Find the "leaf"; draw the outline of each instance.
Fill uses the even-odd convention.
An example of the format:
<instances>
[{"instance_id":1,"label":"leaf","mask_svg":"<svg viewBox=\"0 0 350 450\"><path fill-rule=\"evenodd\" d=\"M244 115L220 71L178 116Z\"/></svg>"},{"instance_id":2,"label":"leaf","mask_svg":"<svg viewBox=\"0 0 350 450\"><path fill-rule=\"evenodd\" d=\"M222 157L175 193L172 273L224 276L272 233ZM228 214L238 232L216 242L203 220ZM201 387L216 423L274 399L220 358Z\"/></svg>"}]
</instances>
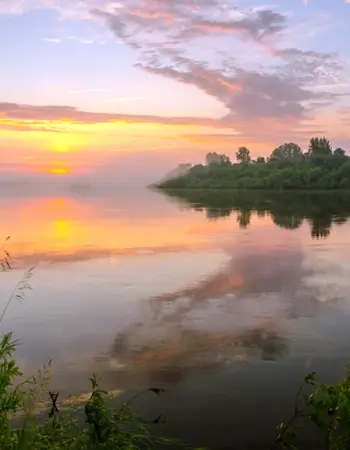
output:
<instances>
[{"instance_id":1,"label":"leaf","mask_svg":"<svg viewBox=\"0 0 350 450\"><path fill-rule=\"evenodd\" d=\"M154 393L158 396L159 396L166 391L164 390L166 389L156 388L149 388L148 391L150 391Z\"/></svg>"},{"instance_id":2,"label":"leaf","mask_svg":"<svg viewBox=\"0 0 350 450\"><path fill-rule=\"evenodd\" d=\"M160 423L161 419L162 419L162 415L159 415L156 419L152 421L153 424L157 424Z\"/></svg>"},{"instance_id":3,"label":"leaf","mask_svg":"<svg viewBox=\"0 0 350 450\"><path fill-rule=\"evenodd\" d=\"M311 418L311 419L319 428L324 429L328 428L327 427L327 422L325 419L323 410L317 409L312 413Z\"/></svg>"}]
</instances>

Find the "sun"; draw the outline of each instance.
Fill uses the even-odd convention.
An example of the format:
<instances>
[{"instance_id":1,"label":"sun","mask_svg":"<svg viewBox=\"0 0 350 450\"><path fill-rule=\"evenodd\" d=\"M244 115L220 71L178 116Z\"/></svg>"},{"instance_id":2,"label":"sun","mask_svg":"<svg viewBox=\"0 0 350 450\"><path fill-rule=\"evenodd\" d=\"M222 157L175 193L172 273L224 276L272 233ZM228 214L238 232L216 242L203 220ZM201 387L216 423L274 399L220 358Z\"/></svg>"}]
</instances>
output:
<instances>
[{"instance_id":1,"label":"sun","mask_svg":"<svg viewBox=\"0 0 350 450\"><path fill-rule=\"evenodd\" d=\"M72 171L68 168L65 168L62 167L58 168L50 168L49 171L50 173L55 174L62 174L60 175L66 174L71 172Z\"/></svg>"}]
</instances>

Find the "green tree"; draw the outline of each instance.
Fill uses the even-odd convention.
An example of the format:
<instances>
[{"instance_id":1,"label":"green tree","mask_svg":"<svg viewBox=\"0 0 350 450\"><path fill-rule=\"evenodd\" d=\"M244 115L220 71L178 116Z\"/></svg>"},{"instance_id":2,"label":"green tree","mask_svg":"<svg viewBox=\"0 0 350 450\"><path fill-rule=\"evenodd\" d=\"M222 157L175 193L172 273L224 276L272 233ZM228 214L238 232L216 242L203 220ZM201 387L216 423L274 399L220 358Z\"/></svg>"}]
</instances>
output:
<instances>
[{"instance_id":1,"label":"green tree","mask_svg":"<svg viewBox=\"0 0 350 450\"><path fill-rule=\"evenodd\" d=\"M303 156L303 152L300 146L294 143L284 143L284 144L280 146L273 150L273 151L270 158L271 161L280 160L287 160L297 162L301 160Z\"/></svg>"},{"instance_id":2,"label":"green tree","mask_svg":"<svg viewBox=\"0 0 350 450\"><path fill-rule=\"evenodd\" d=\"M223 154L219 154L215 152L209 152L206 156L206 165L210 166L213 165L230 165L231 163L230 159L227 155Z\"/></svg>"},{"instance_id":3,"label":"green tree","mask_svg":"<svg viewBox=\"0 0 350 450\"><path fill-rule=\"evenodd\" d=\"M207 165L200 165L194 166L186 173L176 178L160 183L157 187L172 189L178 188L183 189L262 189L305 190L310 189L319 190L350 189L350 158L343 149L337 148L333 154L330 142L324 138L311 138L308 152L304 155L299 145L292 143L285 143L274 150L270 158L257 157L253 162L248 148L240 147L236 154L238 164L232 164L227 156L213 152L207 154Z\"/></svg>"},{"instance_id":4,"label":"green tree","mask_svg":"<svg viewBox=\"0 0 350 450\"><path fill-rule=\"evenodd\" d=\"M345 156L345 150L342 149L342 148L338 148L334 150L333 154L337 156Z\"/></svg>"},{"instance_id":5,"label":"green tree","mask_svg":"<svg viewBox=\"0 0 350 450\"><path fill-rule=\"evenodd\" d=\"M310 156L327 156L332 154L332 148L329 140L324 137L320 138L316 137L310 139L308 154Z\"/></svg>"},{"instance_id":6,"label":"green tree","mask_svg":"<svg viewBox=\"0 0 350 450\"><path fill-rule=\"evenodd\" d=\"M236 157L237 161L241 164L248 164L251 162L251 158L249 149L245 147L239 147L238 151L236 153Z\"/></svg>"}]
</instances>

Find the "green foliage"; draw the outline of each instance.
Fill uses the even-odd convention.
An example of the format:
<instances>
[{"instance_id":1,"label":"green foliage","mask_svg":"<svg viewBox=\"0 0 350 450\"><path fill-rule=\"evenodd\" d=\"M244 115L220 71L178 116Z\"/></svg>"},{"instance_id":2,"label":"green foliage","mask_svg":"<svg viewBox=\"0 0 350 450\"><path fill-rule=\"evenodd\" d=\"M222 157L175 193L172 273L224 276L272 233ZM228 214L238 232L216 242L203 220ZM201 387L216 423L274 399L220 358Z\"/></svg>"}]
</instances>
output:
<instances>
[{"instance_id":1,"label":"green foliage","mask_svg":"<svg viewBox=\"0 0 350 450\"><path fill-rule=\"evenodd\" d=\"M230 158L214 153L207 154L207 166L199 165L193 166L185 175L160 183L157 187L169 189L228 189L291 190L317 190L350 189L350 159L342 149L336 149L333 154L330 142L325 138L311 138L308 152L305 155L297 144L291 143L284 144L274 150L266 162L263 157L258 157L255 162L251 160L250 153L246 147L242 147L237 151L236 156L238 164L223 163Z\"/></svg>"},{"instance_id":2,"label":"green foliage","mask_svg":"<svg viewBox=\"0 0 350 450\"><path fill-rule=\"evenodd\" d=\"M323 438L327 449L332 450L344 450L350 448L350 372L348 368L345 378L338 383L334 384L328 384L322 383L316 380L316 374L313 372L306 376L296 395L294 410L292 417L286 422L282 422L277 428L278 434L276 439L271 448L292 449L297 449L298 439L309 424L312 423L317 429Z\"/></svg>"},{"instance_id":3,"label":"green foliage","mask_svg":"<svg viewBox=\"0 0 350 450\"><path fill-rule=\"evenodd\" d=\"M312 138L311 138L309 146L308 155L311 156L328 156L332 154L332 148L329 140L328 140L324 137L320 138L316 137Z\"/></svg>"},{"instance_id":4,"label":"green foliage","mask_svg":"<svg viewBox=\"0 0 350 450\"><path fill-rule=\"evenodd\" d=\"M338 148L334 150L333 154L337 156L343 156L341 157L345 156L345 150L342 149L342 148Z\"/></svg>"},{"instance_id":5,"label":"green foliage","mask_svg":"<svg viewBox=\"0 0 350 450\"><path fill-rule=\"evenodd\" d=\"M14 413L19 409L23 401L23 394L19 389L13 388L13 382L15 378L22 375L14 360L12 359L12 355L15 349L15 344L12 340L12 333L4 335L0 343L0 448L5 450L7 445L11 445L15 438L12 432L12 428L9 421L9 414Z\"/></svg>"},{"instance_id":6,"label":"green foliage","mask_svg":"<svg viewBox=\"0 0 350 450\"><path fill-rule=\"evenodd\" d=\"M223 165L230 165L231 163L230 159L227 155L223 154L219 154L215 152L211 152L206 155L206 163L208 166Z\"/></svg>"},{"instance_id":7,"label":"green foliage","mask_svg":"<svg viewBox=\"0 0 350 450\"><path fill-rule=\"evenodd\" d=\"M270 161L277 161L286 160L295 162L299 162L304 157L301 147L296 144L292 143L286 143L273 150L273 151L270 158Z\"/></svg>"},{"instance_id":8,"label":"green foliage","mask_svg":"<svg viewBox=\"0 0 350 450\"><path fill-rule=\"evenodd\" d=\"M240 147L236 153L236 158L239 163L244 164L249 164L251 161L250 150L245 147Z\"/></svg>"}]
</instances>

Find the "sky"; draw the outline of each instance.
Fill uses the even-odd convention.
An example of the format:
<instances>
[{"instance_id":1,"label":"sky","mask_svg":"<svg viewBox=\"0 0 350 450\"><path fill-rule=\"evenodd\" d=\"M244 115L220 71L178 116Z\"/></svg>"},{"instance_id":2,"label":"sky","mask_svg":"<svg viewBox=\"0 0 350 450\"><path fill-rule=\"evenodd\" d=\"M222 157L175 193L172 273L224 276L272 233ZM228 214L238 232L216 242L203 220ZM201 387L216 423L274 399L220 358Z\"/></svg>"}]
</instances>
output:
<instances>
[{"instance_id":1,"label":"sky","mask_svg":"<svg viewBox=\"0 0 350 450\"><path fill-rule=\"evenodd\" d=\"M208 150L222 152L233 158L239 146L246 145L254 156L267 156L277 146L285 142L295 142L305 148L310 137L326 135L334 146L350 150L350 27L350 2L343 0L275 0L269 4L260 0L0 0L0 46L1 68L0 103L0 180L25 175L34 177L95 176L104 179L154 182L178 164L202 162Z\"/></svg>"}]
</instances>

